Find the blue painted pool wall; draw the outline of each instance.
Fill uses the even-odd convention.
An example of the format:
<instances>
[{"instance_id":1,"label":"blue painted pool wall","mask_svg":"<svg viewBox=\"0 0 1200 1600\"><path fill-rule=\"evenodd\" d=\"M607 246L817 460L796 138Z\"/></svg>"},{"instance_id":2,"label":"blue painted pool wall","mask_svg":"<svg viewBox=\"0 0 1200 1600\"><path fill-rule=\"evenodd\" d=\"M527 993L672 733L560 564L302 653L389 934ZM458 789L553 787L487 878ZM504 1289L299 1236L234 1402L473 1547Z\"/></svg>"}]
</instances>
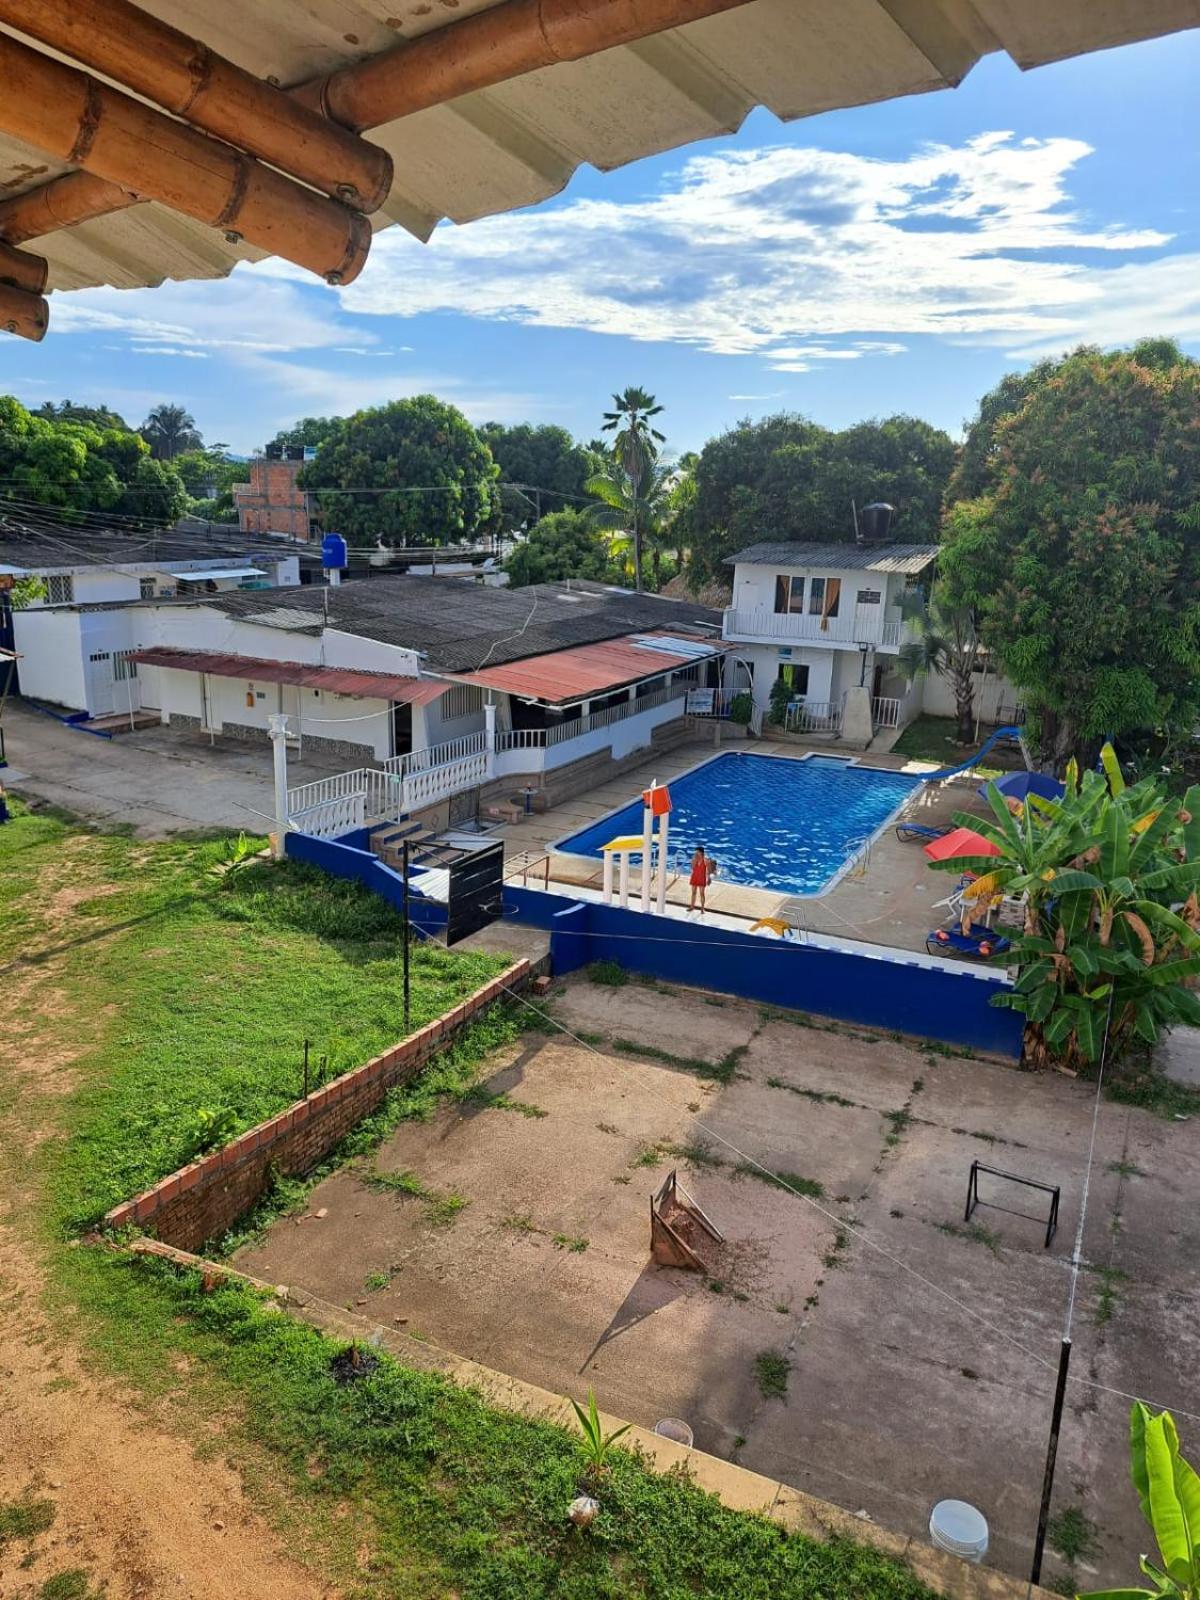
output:
<instances>
[{"instance_id":1,"label":"blue painted pool wall","mask_svg":"<svg viewBox=\"0 0 1200 1600\"><path fill-rule=\"evenodd\" d=\"M369 835L369 829L360 829L334 840L317 838L298 832L290 832L284 837L287 858L315 865L335 877L359 882L400 910L403 903L403 877L363 847ZM410 897L410 915L413 927L427 933L435 933L445 929L448 908L437 902L427 901L413 893Z\"/></svg>"},{"instance_id":2,"label":"blue painted pool wall","mask_svg":"<svg viewBox=\"0 0 1200 1600\"><path fill-rule=\"evenodd\" d=\"M1007 985L981 981L964 965L962 971L927 968L904 960L902 953L893 959L774 940L543 892L505 884L505 919L515 927L536 927L550 931L552 968L559 977L597 961L610 960L633 972L770 1005L804 1011L869 1028L909 1034L1016 1059L1021 1055L1022 1019L1016 1012L991 1006L988 999ZM286 856L322 868L333 876L362 883L400 909L403 895L402 878L364 848L370 831L362 828L332 841L292 832L286 835ZM446 907L413 895L411 913L414 926L432 934L445 928Z\"/></svg>"},{"instance_id":3,"label":"blue painted pool wall","mask_svg":"<svg viewBox=\"0 0 1200 1600\"><path fill-rule=\"evenodd\" d=\"M988 999L1008 985L981 981L969 972L926 968L906 961L789 943L610 906L505 885L505 916L515 924L550 929L552 968L557 977L596 961L610 960L634 972L771 1005L808 1012L867 1027L910 1034L1017 1059L1021 1054L1022 1018L1017 1013L990 1005Z\"/></svg>"}]
</instances>

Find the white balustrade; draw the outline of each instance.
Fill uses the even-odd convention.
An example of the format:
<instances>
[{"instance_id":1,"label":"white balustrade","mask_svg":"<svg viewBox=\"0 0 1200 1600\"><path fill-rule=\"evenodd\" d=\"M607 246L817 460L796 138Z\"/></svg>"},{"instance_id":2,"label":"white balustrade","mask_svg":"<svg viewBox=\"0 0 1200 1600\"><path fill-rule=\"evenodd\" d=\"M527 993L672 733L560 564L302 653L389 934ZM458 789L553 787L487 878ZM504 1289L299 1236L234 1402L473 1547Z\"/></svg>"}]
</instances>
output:
<instances>
[{"instance_id":1,"label":"white balustrade","mask_svg":"<svg viewBox=\"0 0 1200 1600\"><path fill-rule=\"evenodd\" d=\"M854 645L862 643L893 649L901 642L902 624L899 620L884 618L882 606L863 606L832 617L803 613L777 613L764 608L750 609L729 608L724 612L723 637L728 640L783 642L811 642L819 644Z\"/></svg>"},{"instance_id":2,"label":"white balustrade","mask_svg":"<svg viewBox=\"0 0 1200 1600\"><path fill-rule=\"evenodd\" d=\"M841 730L843 706L841 702L805 700L788 706L784 726L787 731L802 733L807 732L835 733Z\"/></svg>"},{"instance_id":3,"label":"white balustrade","mask_svg":"<svg viewBox=\"0 0 1200 1600\"><path fill-rule=\"evenodd\" d=\"M875 697L872 701L872 718L875 728L893 729L898 727L902 702L899 698L883 697Z\"/></svg>"},{"instance_id":4,"label":"white balustrade","mask_svg":"<svg viewBox=\"0 0 1200 1600\"><path fill-rule=\"evenodd\" d=\"M307 808L290 812L290 820L293 827L299 831L319 838L332 838L364 826L366 814L366 791L358 791L315 803Z\"/></svg>"}]
</instances>

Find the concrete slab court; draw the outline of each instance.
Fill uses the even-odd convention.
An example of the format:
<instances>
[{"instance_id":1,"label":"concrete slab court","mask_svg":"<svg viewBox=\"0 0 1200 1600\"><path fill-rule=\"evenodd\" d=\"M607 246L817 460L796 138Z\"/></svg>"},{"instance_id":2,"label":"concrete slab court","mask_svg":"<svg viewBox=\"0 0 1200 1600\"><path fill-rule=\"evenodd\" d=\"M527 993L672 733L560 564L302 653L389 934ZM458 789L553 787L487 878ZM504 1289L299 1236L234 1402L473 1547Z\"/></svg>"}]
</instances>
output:
<instances>
[{"instance_id":1,"label":"concrete slab court","mask_svg":"<svg viewBox=\"0 0 1200 1600\"><path fill-rule=\"evenodd\" d=\"M982 1508L992 1528L991 1565L1026 1577L1094 1102L1091 1085L935 1053L908 1042L794 1024L737 1001L709 1007L702 996L657 985L607 988L580 976L550 1003L553 1015L583 1039L533 1033L491 1060L481 1093L398 1130L376 1156L380 1174L414 1173L421 1195L367 1185L368 1170L342 1170L314 1190L305 1214L279 1223L237 1263L267 1281L288 1283L559 1395L596 1391L601 1407L648 1427L669 1414L689 1421L699 1447L922 1540L936 1499L964 1497ZM1189 1411L1199 1348L1196 1185L1200 1175L1200 1125L1102 1103L1074 1335L1075 1350L1054 1509L1078 1508L1096 1527L1096 1549L1072 1574L1081 1589L1131 1578L1145 1537L1126 1467L1127 1402L1096 1383ZM727 1240L705 1275L649 1265L648 1198L672 1166ZM1063 1185L1060 1232L1048 1251L1038 1221L990 1208L963 1224L967 1172L972 1158ZM756 1162L808 1194L808 1201L763 1179ZM1020 1190L993 1196L1015 1211L1036 1209ZM1068 1566L1050 1551L1046 1578L1072 1581ZM1185 1442L1195 1453L1200 1433L1181 1417ZM624 1054L613 1041L632 1041L652 1055Z\"/></svg>"}]
</instances>

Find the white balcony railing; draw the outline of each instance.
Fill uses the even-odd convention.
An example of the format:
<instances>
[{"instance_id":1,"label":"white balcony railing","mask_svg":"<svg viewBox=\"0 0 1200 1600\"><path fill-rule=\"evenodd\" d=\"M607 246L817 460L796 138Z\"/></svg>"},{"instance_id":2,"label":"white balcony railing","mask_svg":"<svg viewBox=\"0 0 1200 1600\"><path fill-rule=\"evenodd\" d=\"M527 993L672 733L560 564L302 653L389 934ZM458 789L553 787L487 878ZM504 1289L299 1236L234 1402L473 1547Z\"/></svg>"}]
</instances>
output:
<instances>
[{"instance_id":1,"label":"white balcony railing","mask_svg":"<svg viewBox=\"0 0 1200 1600\"><path fill-rule=\"evenodd\" d=\"M837 733L841 730L843 707L842 702L804 700L790 704L785 715L785 731L801 733Z\"/></svg>"},{"instance_id":2,"label":"white balcony railing","mask_svg":"<svg viewBox=\"0 0 1200 1600\"><path fill-rule=\"evenodd\" d=\"M740 641L797 642L809 641L816 644L847 645L869 644L880 648L897 648L902 640L904 625L898 617L886 617L881 606L858 607L844 615L824 618L804 613L779 613L763 609L728 608L724 613L723 638Z\"/></svg>"},{"instance_id":3,"label":"white balcony railing","mask_svg":"<svg viewBox=\"0 0 1200 1600\"><path fill-rule=\"evenodd\" d=\"M401 777L447 765L486 750L487 736L484 729L440 744L412 751L401 756L390 758L383 763L384 770Z\"/></svg>"},{"instance_id":4,"label":"white balcony railing","mask_svg":"<svg viewBox=\"0 0 1200 1600\"><path fill-rule=\"evenodd\" d=\"M874 727L878 729L893 729L899 726L902 703L901 699L889 697L873 697L872 702L872 719Z\"/></svg>"}]
</instances>

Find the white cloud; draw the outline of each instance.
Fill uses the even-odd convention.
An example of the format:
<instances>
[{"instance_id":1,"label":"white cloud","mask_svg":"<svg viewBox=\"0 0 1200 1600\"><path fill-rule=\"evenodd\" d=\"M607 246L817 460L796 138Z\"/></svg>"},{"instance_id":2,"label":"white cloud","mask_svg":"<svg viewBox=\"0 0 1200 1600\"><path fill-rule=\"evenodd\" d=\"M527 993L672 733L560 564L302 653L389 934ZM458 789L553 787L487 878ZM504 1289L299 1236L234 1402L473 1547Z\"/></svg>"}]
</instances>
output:
<instances>
[{"instance_id":1,"label":"white cloud","mask_svg":"<svg viewBox=\"0 0 1200 1600\"><path fill-rule=\"evenodd\" d=\"M410 317L447 311L486 319L690 344L718 354L757 355L777 371L804 372L815 362L900 353L904 336L932 335L960 342L1060 346L1080 337L1127 338L1150 327L1187 338L1200 336L1200 278L1193 258L1172 272L1166 301L1157 292L1167 262L1110 265L1104 257L1163 250L1172 235L1085 217L1070 201L1067 179L1091 148L1073 139L1020 139L994 131L957 146L932 145L895 161L788 146L708 153L691 158L652 196L626 202L586 199L438 229L427 246L396 229L377 236L364 274L339 294L349 312Z\"/></svg>"}]
</instances>

